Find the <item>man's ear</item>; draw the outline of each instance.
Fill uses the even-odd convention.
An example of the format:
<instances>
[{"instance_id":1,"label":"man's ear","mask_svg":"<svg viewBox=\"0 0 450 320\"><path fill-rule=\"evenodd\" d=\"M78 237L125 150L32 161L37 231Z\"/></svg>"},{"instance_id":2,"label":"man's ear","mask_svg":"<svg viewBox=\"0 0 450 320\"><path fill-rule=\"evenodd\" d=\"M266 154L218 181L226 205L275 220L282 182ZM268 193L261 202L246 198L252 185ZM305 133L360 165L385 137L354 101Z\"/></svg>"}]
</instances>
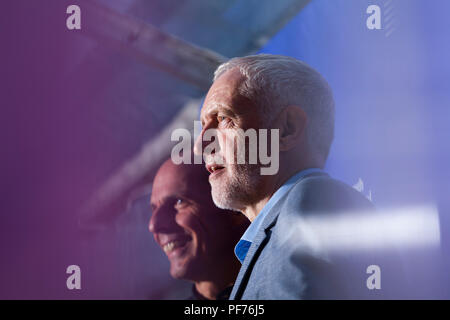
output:
<instances>
[{"instance_id":1,"label":"man's ear","mask_svg":"<svg viewBox=\"0 0 450 320\"><path fill-rule=\"evenodd\" d=\"M297 146L304 137L306 131L306 127L308 119L306 114L303 109L298 106L288 106L282 111L278 120L279 124L280 132L279 131L280 139L280 146L279 151L287 151Z\"/></svg>"}]
</instances>

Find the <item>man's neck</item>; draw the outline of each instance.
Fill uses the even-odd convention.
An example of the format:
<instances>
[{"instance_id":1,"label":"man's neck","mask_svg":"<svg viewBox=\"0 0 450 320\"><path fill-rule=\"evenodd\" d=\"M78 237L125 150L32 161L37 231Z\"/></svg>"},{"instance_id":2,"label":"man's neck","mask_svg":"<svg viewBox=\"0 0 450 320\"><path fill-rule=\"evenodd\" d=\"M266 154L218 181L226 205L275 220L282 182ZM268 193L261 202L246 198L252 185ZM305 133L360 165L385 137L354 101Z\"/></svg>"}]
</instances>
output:
<instances>
[{"instance_id":1,"label":"man's neck","mask_svg":"<svg viewBox=\"0 0 450 320\"><path fill-rule=\"evenodd\" d=\"M216 300L219 294L232 284L231 282L227 284L218 284L217 282L209 281L203 281L199 282L195 282L195 288L200 295L209 300Z\"/></svg>"},{"instance_id":2,"label":"man's neck","mask_svg":"<svg viewBox=\"0 0 450 320\"><path fill-rule=\"evenodd\" d=\"M255 203L250 205L246 206L242 212L250 221L251 222L253 222L257 216L268 202L275 191L274 192Z\"/></svg>"},{"instance_id":3,"label":"man's neck","mask_svg":"<svg viewBox=\"0 0 450 320\"><path fill-rule=\"evenodd\" d=\"M194 282L195 288L200 295L209 300L216 300L219 294L229 287L233 285L239 271L241 265L234 255L233 248L230 248L230 255L223 256L223 259L220 261L216 261L218 266L222 267L220 273L217 269L218 274L209 275L207 278L214 280L202 280Z\"/></svg>"},{"instance_id":4,"label":"man's neck","mask_svg":"<svg viewBox=\"0 0 450 320\"><path fill-rule=\"evenodd\" d=\"M254 220L264 207L276 191L287 181L294 175L299 172L307 169L308 166L299 168L299 167L287 171L284 175L280 173L273 177L273 179L268 179L264 193L265 195L257 201L244 207L242 212L252 223Z\"/></svg>"}]
</instances>

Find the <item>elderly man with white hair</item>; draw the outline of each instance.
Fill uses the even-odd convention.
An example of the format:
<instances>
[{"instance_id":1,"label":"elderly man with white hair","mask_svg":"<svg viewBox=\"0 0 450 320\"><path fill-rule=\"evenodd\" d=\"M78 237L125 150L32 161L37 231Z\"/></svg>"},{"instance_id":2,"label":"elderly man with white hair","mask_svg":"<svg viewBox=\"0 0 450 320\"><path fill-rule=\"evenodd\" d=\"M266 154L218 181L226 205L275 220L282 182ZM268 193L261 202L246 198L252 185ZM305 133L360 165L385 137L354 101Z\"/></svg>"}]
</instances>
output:
<instances>
[{"instance_id":1,"label":"elderly man with white hair","mask_svg":"<svg viewBox=\"0 0 450 320\"><path fill-rule=\"evenodd\" d=\"M212 187L212 197L217 207L240 211L252 222L235 248L235 253L242 265L230 298L239 299L276 299L345 298L352 297L345 282L350 278L342 279L343 270L321 251L315 240L313 231L304 226L298 227L290 221L298 221L312 215L335 216L343 212L371 210L373 206L366 198L352 188L328 176L323 170L334 135L334 99L327 81L315 70L305 63L291 57L263 54L234 58L218 67L201 111L202 132L196 141L195 152L202 155L207 145L203 136L208 129L216 130L219 147L214 156L204 155L207 168L210 172L209 181ZM279 169L274 175L261 175L262 163L237 163L235 153L224 152L229 142L237 138L239 129L274 129L278 131ZM354 280L365 289L365 278L358 275ZM291 238L301 231L303 236ZM219 163L214 162L219 158L223 160ZM359 273L365 275L365 268Z\"/></svg>"}]
</instances>

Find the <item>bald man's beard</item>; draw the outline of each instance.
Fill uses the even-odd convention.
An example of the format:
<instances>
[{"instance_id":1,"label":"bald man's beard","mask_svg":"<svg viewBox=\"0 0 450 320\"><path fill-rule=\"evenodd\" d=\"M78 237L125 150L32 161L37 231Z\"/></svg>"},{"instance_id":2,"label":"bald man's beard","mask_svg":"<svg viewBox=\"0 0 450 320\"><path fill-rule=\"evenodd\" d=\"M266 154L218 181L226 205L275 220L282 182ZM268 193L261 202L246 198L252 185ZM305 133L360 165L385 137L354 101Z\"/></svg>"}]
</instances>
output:
<instances>
[{"instance_id":1,"label":"bald man's beard","mask_svg":"<svg viewBox=\"0 0 450 320\"><path fill-rule=\"evenodd\" d=\"M222 209L228 210L241 211L247 205L254 204L259 198L258 193L259 187L261 184L260 165L240 164L235 165L230 165L225 168L226 172L219 177L210 179L212 197L215 205Z\"/></svg>"}]
</instances>

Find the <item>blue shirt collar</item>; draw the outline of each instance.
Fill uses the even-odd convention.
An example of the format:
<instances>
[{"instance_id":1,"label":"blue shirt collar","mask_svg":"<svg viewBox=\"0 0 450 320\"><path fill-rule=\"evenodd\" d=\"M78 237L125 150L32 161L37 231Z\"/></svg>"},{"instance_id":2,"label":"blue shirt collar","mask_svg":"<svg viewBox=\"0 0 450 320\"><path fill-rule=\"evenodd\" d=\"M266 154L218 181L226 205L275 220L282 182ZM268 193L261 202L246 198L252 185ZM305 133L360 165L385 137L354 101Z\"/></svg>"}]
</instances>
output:
<instances>
[{"instance_id":1,"label":"blue shirt collar","mask_svg":"<svg viewBox=\"0 0 450 320\"><path fill-rule=\"evenodd\" d=\"M242 236L240 240L237 244L235 248L235 253L238 258L242 263L249 249L252 242L260 228L265 218L269 212L274 206L290 189L296 182L305 176L314 173L318 172L322 172L322 170L317 168L311 168L299 172L290 178L276 191L250 225Z\"/></svg>"}]
</instances>

